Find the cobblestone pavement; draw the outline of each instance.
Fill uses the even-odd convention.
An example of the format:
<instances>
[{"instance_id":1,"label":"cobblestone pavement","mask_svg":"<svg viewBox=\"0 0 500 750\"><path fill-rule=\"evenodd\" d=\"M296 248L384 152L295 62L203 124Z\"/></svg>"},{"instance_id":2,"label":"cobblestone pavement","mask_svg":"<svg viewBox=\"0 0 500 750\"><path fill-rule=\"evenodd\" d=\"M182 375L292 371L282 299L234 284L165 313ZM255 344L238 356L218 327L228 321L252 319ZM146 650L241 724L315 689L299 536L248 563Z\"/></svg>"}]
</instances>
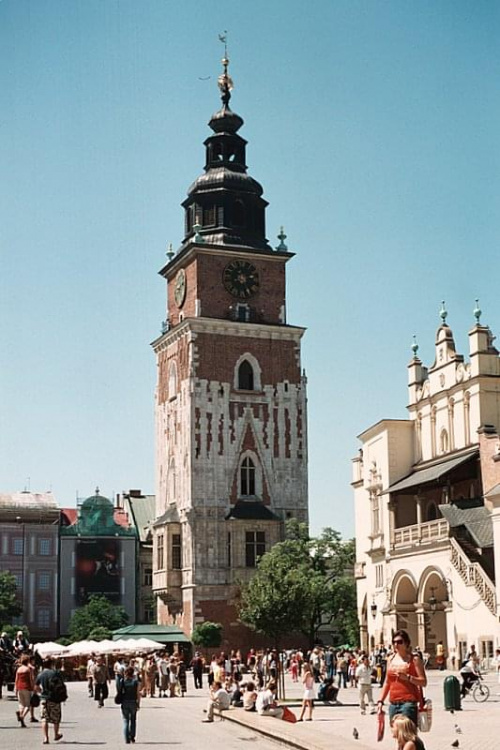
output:
<instances>
[{"instance_id":1,"label":"cobblestone pavement","mask_svg":"<svg viewBox=\"0 0 500 750\"><path fill-rule=\"evenodd\" d=\"M207 699L206 690L194 692L191 688L191 697L172 699L143 699L139 713L136 747L163 747L169 750L201 750L208 744L229 750L242 750L254 747L264 750L277 750L276 742L264 739L251 730L228 721L215 720L214 724L202 724L203 712ZM114 704L112 697L107 700L104 709L99 709L93 700L87 698L85 683L68 683L69 699L63 707L63 722L61 728L63 739L56 743L51 735L50 747L77 747L83 750L112 750L126 747L122 734L121 709ZM29 750L43 746L40 724L28 724L26 729L20 728L15 715L17 702L11 699L12 695L5 690L0 705L0 750ZM114 695L114 685L109 692Z\"/></svg>"},{"instance_id":2,"label":"cobblestone pavement","mask_svg":"<svg viewBox=\"0 0 500 750\"><path fill-rule=\"evenodd\" d=\"M202 723L207 690L193 691L191 675L187 675L189 695L183 699L144 699L138 715L137 745L176 747L192 750L215 744L229 750L257 747L261 750L276 750L276 743L256 733L250 724L263 728L277 740L305 750L364 750L371 748L381 750L394 750L394 742L388 730L382 743L376 743L376 716L361 716L357 702L357 689L342 689L339 696L344 705L336 707L316 705L313 722L291 725L276 719L245 715L241 710L230 711L230 717L242 720L247 726L241 726L230 721L216 721L209 725ZM492 675L486 678L492 694L488 702L479 705L468 697L463 703L463 710L452 715L443 709L443 680L448 673L430 672L427 695L433 699L434 719L432 731L423 736L427 750L448 750L457 739L461 750L500 750L500 686ZM97 747L120 748L125 744L122 736L120 708L109 698L104 709L98 709L94 701L87 697L85 683L69 683L69 701L63 707L63 739L57 743L51 742L51 747L71 745L90 750ZM15 715L16 702L5 697L0 703L0 748L7 750L29 750L40 745L42 739L40 724L28 724L27 730L19 728ZM297 713L302 688L287 681L287 698L292 700L291 707ZM352 737L354 727L359 731L359 740L355 742ZM455 725L459 726L461 733L456 732ZM378 688L374 692L376 699Z\"/></svg>"}]
</instances>

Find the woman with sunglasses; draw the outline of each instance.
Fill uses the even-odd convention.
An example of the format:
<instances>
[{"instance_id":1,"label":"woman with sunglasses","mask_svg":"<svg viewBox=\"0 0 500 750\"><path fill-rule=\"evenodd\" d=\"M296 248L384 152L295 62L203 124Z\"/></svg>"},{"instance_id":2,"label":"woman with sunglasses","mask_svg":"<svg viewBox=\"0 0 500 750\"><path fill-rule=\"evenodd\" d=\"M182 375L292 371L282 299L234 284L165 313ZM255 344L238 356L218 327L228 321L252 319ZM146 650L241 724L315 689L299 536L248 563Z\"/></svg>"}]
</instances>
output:
<instances>
[{"instance_id":1,"label":"woman with sunglasses","mask_svg":"<svg viewBox=\"0 0 500 750\"><path fill-rule=\"evenodd\" d=\"M409 634L403 630L399 630L394 633L392 642L394 651L393 655L388 659L386 677L379 700L377 705L382 706L387 695L389 695L389 718L391 723L395 715L401 714L411 719L417 726L418 708L422 688L428 684L423 663L421 658L411 651Z\"/></svg>"}]
</instances>

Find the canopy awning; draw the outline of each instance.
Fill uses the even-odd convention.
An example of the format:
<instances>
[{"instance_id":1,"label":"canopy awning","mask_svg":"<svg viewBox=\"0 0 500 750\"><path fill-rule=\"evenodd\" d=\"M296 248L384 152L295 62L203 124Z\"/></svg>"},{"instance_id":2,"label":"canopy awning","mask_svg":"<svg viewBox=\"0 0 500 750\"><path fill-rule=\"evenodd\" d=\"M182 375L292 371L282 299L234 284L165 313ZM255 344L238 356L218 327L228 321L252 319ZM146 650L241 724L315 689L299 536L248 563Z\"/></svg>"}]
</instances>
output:
<instances>
[{"instance_id":1,"label":"canopy awning","mask_svg":"<svg viewBox=\"0 0 500 750\"><path fill-rule=\"evenodd\" d=\"M190 640L178 626L165 626L144 624L142 625L136 625L126 626L113 632L112 636L113 642L124 638L137 640L145 638L161 644L174 643L190 643Z\"/></svg>"},{"instance_id":2,"label":"canopy awning","mask_svg":"<svg viewBox=\"0 0 500 750\"><path fill-rule=\"evenodd\" d=\"M383 494L399 492L423 485L439 479L457 467L478 456L478 449L473 450L451 459L445 460L428 467L420 469L412 473L403 479L390 486Z\"/></svg>"}]
</instances>

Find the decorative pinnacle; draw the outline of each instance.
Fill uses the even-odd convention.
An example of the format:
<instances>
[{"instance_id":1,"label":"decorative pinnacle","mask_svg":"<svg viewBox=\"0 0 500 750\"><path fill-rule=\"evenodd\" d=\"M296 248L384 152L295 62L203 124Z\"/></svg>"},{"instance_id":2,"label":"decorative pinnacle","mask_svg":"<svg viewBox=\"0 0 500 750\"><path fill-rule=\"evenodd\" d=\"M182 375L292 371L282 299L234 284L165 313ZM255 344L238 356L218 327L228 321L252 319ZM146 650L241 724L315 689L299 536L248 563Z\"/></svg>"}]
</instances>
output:
<instances>
[{"instance_id":1,"label":"decorative pinnacle","mask_svg":"<svg viewBox=\"0 0 500 750\"><path fill-rule=\"evenodd\" d=\"M200 231L202 227L202 225L198 222L193 225L193 229L195 233L193 238L195 243L200 244L204 243L204 239L201 234Z\"/></svg>"},{"instance_id":2,"label":"decorative pinnacle","mask_svg":"<svg viewBox=\"0 0 500 750\"><path fill-rule=\"evenodd\" d=\"M171 261L175 254L173 250L173 248L172 243L169 243L166 254L168 261Z\"/></svg>"},{"instance_id":3,"label":"decorative pinnacle","mask_svg":"<svg viewBox=\"0 0 500 750\"><path fill-rule=\"evenodd\" d=\"M219 34L219 40L223 43L225 48L224 55L222 59L223 69L223 73L218 78L218 85L221 92L221 99L224 107L229 107L229 103L231 96L231 91L234 87L233 80L228 74L228 70L229 60L227 52L227 29L221 34Z\"/></svg>"},{"instance_id":4,"label":"decorative pinnacle","mask_svg":"<svg viewBox=\"0 0 500 750\"><path fill-rule=\"evenodd\" d=\"M100 494L100 490L99 486L96 486L95 493L96 497L97 496Z\"/></svg>"},{"instance_id":5,"label":"decorative pinnacle","mask_svg":"<svg viewBox=\"0 0 500 750\"><path fill-rule=\"evenodd\" d=\"M418 350L419 350L419 346L417 342L416 336L414 333L411 347L413 354L414 358L417 358Z\"/></svg>"},{"instance_id":6,"label":"decorative pinnacle","mask_svg":"<svg viewBox=\"0 0 500 750\"><path fill-rule=\"evenodd\" d=\"M441 318L443 326L444 325L446 325L446 321L448 314L448 313L445 306L445 302L443 299L442 303L442 307L439 314Z\"/></svg>"},{"instance_id":7,"label":"decorative pinnacle","mask_svg":"<svg viewBox=\"0 0 500 750\"><path fill-rule=\"evenodd\" d=\"M287 236L284 232L284 228L282 225L280 228L280 232L277 236L277 237L280 241L279 245L276 248L277 251L286 252L288 251L288 247L285 243L284 241L287 237Z\"/></svg>"},{"instance_id":8,"label":"decorative pinnacle","mask_svg":"<svg viewBox=\"0 0 500 750\"><path fill-rule=\"evenodd\" d=\"M475 300L476 305L475 310L474 308L473 313L476 319L476 325L480 325L480 319L482 312L480 308L479 307L479 298Z\"/></svg>"}]
</instances>

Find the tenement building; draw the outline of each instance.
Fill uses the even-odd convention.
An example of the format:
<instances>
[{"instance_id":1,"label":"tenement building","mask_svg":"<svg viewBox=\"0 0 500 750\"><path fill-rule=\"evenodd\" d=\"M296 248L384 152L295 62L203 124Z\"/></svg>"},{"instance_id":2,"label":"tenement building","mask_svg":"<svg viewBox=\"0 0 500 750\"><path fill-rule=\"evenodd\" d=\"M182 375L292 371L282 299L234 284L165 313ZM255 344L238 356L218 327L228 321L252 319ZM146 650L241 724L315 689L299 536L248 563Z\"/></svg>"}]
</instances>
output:
<instances>
[{"instance_id":1,"label":"tenement building","mask_svg":"<svg viewBox=\"0 0 500 750\"><path fill-rule=\"evenodd\" d=\"M443 304L440 324L436 334L434 362L427 369L419 358L416 343L408 366L409 384L408 420L385 419L362 432L360 454L353 460L357 559L356 566L357 592L362 646L370 648L381 642L388 643L395 628L406 628L414 644L430 654L432 665L438 643L442 641L449 666L457 666L472 642L484 660L491 659L495 647L500 646L499 612L500 590L500 359L491 330L480 322L480 309L474 311L476 322L469 334L469 360L457 353L452 331L446 322L447 314Z\"/></svg>"},{"instance_id":2,"label":"tenement building","mask_svg":"<svg viewBox=\"0 0 500 750\"><path fill-rule=\"evenodd\" d=\"M10 493L0 493L0 570L9 572L15 577L18 596L23 608L22 615L17 618L15 622L27 626L33 639L44 640L54 639L58 633L59 508L51 492L41 493L25 491Z\"/></svg>"},{"instance_id":3,"label":"tenement building","mask_svg":"<svg viewBox=\"0 0 500 750\"><path fill-rule=\"evenodd\" d=\"M153 529L153 591L157 597L159 624L179 623L188 635L197 623L207 620L223 623L225 642L243 646L252 638L238 623L235 602L239 581L249 580L260 556L282 537L285 519L292 517L308 521L306 383L301 368L301 339L305 329L288 324L286 314L285 264L294 256L287 249L282 231L275 251L265 237L266 206L261 185L247 174L246 142L238 133L244 121L228 107L232 85L224 58L224 73L218 78L223 107L210 119L211 133L205 142L206 160L203 174L191 185L185 202L185 236L177 253L170 252L168 262L161 272L167 283L168 317L161 336L152 343L157 358L156 421L156 519Z\"/></svg>"}]
</instances>

